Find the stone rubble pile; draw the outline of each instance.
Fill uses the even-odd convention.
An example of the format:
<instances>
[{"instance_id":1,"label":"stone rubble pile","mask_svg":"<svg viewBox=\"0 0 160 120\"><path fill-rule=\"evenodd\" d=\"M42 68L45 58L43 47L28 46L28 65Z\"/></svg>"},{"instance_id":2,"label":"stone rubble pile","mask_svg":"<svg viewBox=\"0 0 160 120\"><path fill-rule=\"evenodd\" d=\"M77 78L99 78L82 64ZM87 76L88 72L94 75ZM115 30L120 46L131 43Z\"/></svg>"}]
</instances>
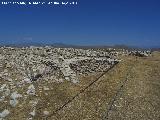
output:
<instances>
[{"instance_id":1,"label":"stone rubble pile","mask_svg":"<svg viewBox=\"0 0 160 120\"><path fill-rule=\"evenodd\" d=\"M132 51L122 50L116 51L116 49L112 49L104 50L96 49L98 50L91 49L83 50L85 49L64 48L55 48L47 46L45 47L35 47L31 46L31 47L16 48L8 47L1 47L0 50L0 66L1 70L5 70L4 71L0 71L1 72L0 76L11 79L12 73L13 70L15 75L21 77L16 79L23 79L28 80L25 82L29 82L36 81L44 76L47 76L49 73L51 77L52 75L52 79L64 79L76 82L76 72L83 73L86 71L105 71L103 67L107 67L108 68L110 64L109 63L108 58L114 58L115 61L118 61L115 59L119 54L132 55L144 57L142 56L147 56L151 53L148 51ZM98 58L105 58L105 60L94 60ZM107 63L107 65L105 66L101 64L103 63ZM77 70L79 69L87 69L85 70ZM90 65L94 63L97 63L94 65ZM88 60L83 60L83 59L87 59ZM88 69L87 67L88 64ZM88 70L91 69L93 70ZM84 72L79 72L82 71Z\"/></svg>"},{"instance_id":2,"label":"stone rubble pile","mask_svg":"<svg viewBox=\"0 0 160 120\"><path fill-rule=\"evenodd\" d=\"M56 48L48 46L44 47L37 47L31 46L29 47L24 47L20 48L12 47L1 47L0 50L0 77L6 79L11 82L11 81L16 78L12 76L16 76L17 81L18 80L24 80L18 85L24 85L22 84L29 83L42 79L58 81L62 81L62 79L70 81L74 83L75 83L79 82L76 76L78 74L88 74L94 72L102 72L109 68L112 65L117 62L119 61L116 59L118 55L123 55L121 54L128 55L142 56L147 56L150 54L149 51L134 51L120 50L116 51L116 49L111 49L111 48L106 50L100 49L87 49L63 48ZM111 60L113 64L110 63L110 59Z\"/></svg>"},{"instance_id":3,"label":"stone rubble pile","mask_svg":"<svg viewBox=\"0 0 160 120\"><path fill-rule=\"evenodd\" d=\"M78 80L76 74L77 76L78 69L72 68L71 69L72 63L77 63L77 65L82 69L87 69L81 66L80 61L85 62L84 59L89 59L91 64L96 63L96 66L97 65L99 61L99 68L95 69L91 68L94 72L101 71L96 69L106 69L102 67L109 67L109 65L104 66L106 65L100 66L103 62L108 64L107 59L110 58L110 54L113 58L113 53L106 52L98 50L89 49L85 50L84 49L64 48L55 48L47 46L45 47L36 47L30 46L32 47L15 48L17 47L1 47L0 50L0 75L3 79L7 79L11 81L12 79L18 80L16 81L21 80L21 82L17 85L22 86L26 83L31 83L31 82L43 79L57 81L67 80L77 84ZM93 60L96 58L104 58L107 60ZM84 72L82 73L87 72L87 70L81 70ZM88 69L92 66L88 64ZM87 61L86 62L86 63L85 67L87 65ZM16 79L15 78L14 76L16 76Z\"/></svg>"},{"instance_id":4,"label":"stone rubble pile","mask_svg":"<svg viewBox=\"0 0 160 120\"><path fill-rule=\"evenodd\" d=\"M141 57L147 57L152 54L151 53L150 51L149 51L132 51L128 54L131 55Z\"/></svg>"},{"instance_id":5,"label":"stone rubble pile","mask_svg":"<svg viewBox=\"0 0 160 120\"><path fill-rule=\"evenodd\" d=\"M113 65L119 61L116 59L112 59L108 58L110 59L91 59L79 60L75 62L70 64L71 69L72 69L77 72L75 73L80 75L83 74L87 74L87 75L91 73L98 72L104 72Z\"/></svg>"}]
</instances>

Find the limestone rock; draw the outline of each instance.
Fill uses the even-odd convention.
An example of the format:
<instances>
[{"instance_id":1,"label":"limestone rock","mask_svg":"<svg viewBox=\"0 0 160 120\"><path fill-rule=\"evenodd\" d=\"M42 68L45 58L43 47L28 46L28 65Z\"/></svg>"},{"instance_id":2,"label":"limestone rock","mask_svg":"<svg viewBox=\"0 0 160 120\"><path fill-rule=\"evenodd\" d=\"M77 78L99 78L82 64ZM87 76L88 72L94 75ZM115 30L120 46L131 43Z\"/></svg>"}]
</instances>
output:
<instances>
[{"instance_id":1,"label":"limestone rock","mask_svg":"<svg viewBox=\"0 0 160 120\"><path fill-rule=\"evenodd\" d=\"M34 85L30 85L28 88L27 93L29 95L35 95L35 89Z\"/></svg>"}]
</instances>

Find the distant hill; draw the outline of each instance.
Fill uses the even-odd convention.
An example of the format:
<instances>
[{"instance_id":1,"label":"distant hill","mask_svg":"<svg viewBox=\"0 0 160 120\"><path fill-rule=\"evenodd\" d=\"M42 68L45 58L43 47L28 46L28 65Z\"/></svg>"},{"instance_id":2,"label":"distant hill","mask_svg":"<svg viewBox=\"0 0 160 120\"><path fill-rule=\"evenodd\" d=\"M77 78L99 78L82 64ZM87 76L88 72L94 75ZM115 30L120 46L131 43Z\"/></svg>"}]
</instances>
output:
<instances>
[{"instance_id":1,"label":"distant hill","mask_svg":"<svg viewBox=\"0 0 160 120\"><path fill-rule=\"evenodd\" d=\"M151 51L160 51L160 47L158 48L152 48Z\"/></svg>"},{"instance_id":2,"label":"distant hill","mask_svg":"<svg viewBox=\"0 0 160 120\"><path fill-rule=\"evenodd\" d=\"M19 43L13 44L14 43L10 44L0 44L0 46L5 46L18 47L22 47L37 46L42 46L40 47L47 46L57 47L58 49L58 47L63 48L72 48L87 49L92 49L90 48L95 49L102 49L111 48L120 49L135 50L149 50L147 49L154 51L156 50L157 52L157 50L160 51L160 45L159 47L157 46L152 47L148 48L150 47L145 47L141 48L136 46L130 46L121 44L112 46L110 45L74 45L70 44L58 43L49 44L45 43L27 42L29 43L25 42L21 42L23 43Z\"/></svg>"}]
</instances>

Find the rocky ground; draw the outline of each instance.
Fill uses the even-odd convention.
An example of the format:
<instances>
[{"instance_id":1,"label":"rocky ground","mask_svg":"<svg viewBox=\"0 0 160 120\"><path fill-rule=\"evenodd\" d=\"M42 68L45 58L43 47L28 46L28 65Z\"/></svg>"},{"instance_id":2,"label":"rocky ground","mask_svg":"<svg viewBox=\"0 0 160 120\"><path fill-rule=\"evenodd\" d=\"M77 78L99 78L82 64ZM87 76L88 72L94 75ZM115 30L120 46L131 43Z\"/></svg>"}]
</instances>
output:
<instances>
[{"instance_id":1,"label":"rocky ground","mask_svg":"<svg viewBox=\"0 0 160 120\"><path fill-rule=\"evenodd\" d=\"M158 93L159 91L159 74L160 66L158 66L160 58L158 53L153 53L151 56L149 51L133 51L109 49L108 50L98 49L95 50L91 49L83 50L85 49L61 48L54 48L46 46L47 47L27 47L23 48L1 47L0 50L0 119L15 120L30 120L49 119L54 120L68 119L66 120L75 119L81 119L79 120L88 119L94 120L101 119L134 119L139 113L142 117L136 119L148 119L152 118L157 119L159 113L159 107L156 107L159 103L160 98ZM136 102L133 100L142 101L145 97L148 102ZM145 108L149 112L145 113ZM132 118L131 113L135 114ZM126 105L127 102L132 104ZM139 108L143 106L143 110ZM152 104L153 100L156 101ZM146 117L146 115L151 117Z\"/></svg>"}]
</instances>

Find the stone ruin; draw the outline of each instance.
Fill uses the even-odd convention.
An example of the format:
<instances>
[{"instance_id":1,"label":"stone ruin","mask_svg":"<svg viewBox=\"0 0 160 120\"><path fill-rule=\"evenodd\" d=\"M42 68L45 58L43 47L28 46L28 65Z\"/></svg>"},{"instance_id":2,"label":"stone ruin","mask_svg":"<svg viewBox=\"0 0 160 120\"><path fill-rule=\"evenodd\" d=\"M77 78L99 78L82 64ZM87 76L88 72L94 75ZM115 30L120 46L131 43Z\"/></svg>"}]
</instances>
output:
<instances>
[{"instance_id":1,"label":"stone ruin","mask_svg":"<svg viewBox=\"0 0 160 120\"><path fill-rule=\"evenodd\" d=\"M103 51L99 50L88 49L86 50L82 49L64 48L55 48L47 46L45 47L27 47L23 48L1 47L0 50L0 67L2 68L0 72L2 77L11 77L15 75L17 76L17 79L23 79L27 80L28 78L28 82L31 82L36 81L42 79L48 79L58 81L62 81L62 79L75 83L79 82L77 75L84 74L84 75L88 75L89 73L98 72L103 72L115 63L119 61L120 60L116 59L116 54ZM21 83L24 82L23 80Z\"/></svg>"}]
</instances>

